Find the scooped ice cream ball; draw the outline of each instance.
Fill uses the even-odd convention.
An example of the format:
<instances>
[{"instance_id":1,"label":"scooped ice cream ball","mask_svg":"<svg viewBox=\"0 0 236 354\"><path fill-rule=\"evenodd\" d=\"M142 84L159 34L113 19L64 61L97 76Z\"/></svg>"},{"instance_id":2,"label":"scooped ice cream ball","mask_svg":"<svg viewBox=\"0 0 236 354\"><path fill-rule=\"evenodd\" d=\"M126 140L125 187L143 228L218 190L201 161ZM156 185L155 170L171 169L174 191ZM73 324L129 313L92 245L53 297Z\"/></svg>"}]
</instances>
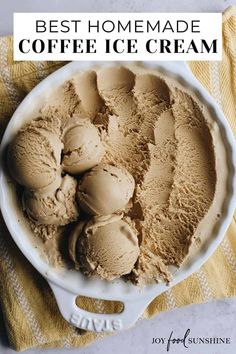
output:
<instances>
[{"instance_id":1,"label":"scooped ice cream ball","mask_svg":"<svg viewBox=\"0 0 236 354\"><path fill-rule=\"evenodd\" d=\"M51 187L51 184L58 186L58 183L61 172L60 162L63 145L56 134L46 129L38 128L31 122L24 129L20 130L9 146L7 154L7 161L10 173L15 180L20 184L26 187L34 190L41 189L46 190Z\"/></svg>"},{"instance_id":2,"label":"scooped ice cream ball","mask_svg":"<svg viewBox=\"0 0 236 354\"><path fill-rule=\"evenodd\" d=\"M79 223L71 234L69 241L69 253L76 266L86 275L94 275L96 274L107 280L112 280L123 275L129 274L132 270L138 258L140 252L139 247L137 233L136 229L129 224L126 220L122 219L122 215L93 217L88 223Z\"/></svg>"},{"instance_id":3,"label":"scooped ice cream ball","mask_svg":"<svg viewBox=\"0 0 236 354\"><path fill-rule=\"evenodd\" d=\"M52 224L61 225L65 225L76 220L78 216L78 208L76 200L76 195L77 183L76 179L66 174L61 180L61 184L59 188L51 192L47 195L33 192L25 188L22 199L23 208L26 212L29 218L37 224L41 224L48 225Z\"/></svg>"},{"instance_id":4,"label":"scooped ice cream ball","mask_svg":"<svg viewBox=\"0 0 236 354\"><path fill-rule=\"evenodd\" d=\"M76 117L71 117L67 122L64 131L64 146L62 163L63 169L69 173L74 174L78 174L84 172L89 169L97 165L101 160L105 152L104 148L99 135L98 129L87 119L80 118Z\"/></svg>"},{"instance_id":5,"label":"scooped ice cream ball","mask_svg":"<svg viewBox=\"0 0 236 354\"><path fill-rule=\"evenodd\" d=\"M125 207L133 195L135 186L134 178L132 176L126 169L107 164L100 164L84 175L78 186L78 202L82 209L89 214L94 215L106 215L111 214Z\"/></svg>"}]
</instances>

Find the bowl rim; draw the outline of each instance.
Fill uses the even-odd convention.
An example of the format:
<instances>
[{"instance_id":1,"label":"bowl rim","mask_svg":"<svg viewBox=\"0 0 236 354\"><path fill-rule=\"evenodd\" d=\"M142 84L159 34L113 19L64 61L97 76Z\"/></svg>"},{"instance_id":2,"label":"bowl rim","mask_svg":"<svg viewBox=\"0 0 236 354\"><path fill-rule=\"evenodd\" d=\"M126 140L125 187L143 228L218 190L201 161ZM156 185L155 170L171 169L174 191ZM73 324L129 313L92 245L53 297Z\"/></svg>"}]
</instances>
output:
<instances>
[{"instance_id":1,"label":"bowl rim","mask_svg":"<svg viewBox=\"0 0 236 354\"><path fill-rule=\"evenodd\" d=\"M64 289L74 293L77 292L84 296L97 297L110 300L123 300L137 297L138 296L155 296L163 292L186 278L202 266L215 250L222 240L233 215L236 203L236 146L234 137L228 122L218 105L206 90L193 75L184 62L141 62L146 67L159 70L169 76L179 77L189 89L194 91L203 104L207 106L214 114L216 120L220 126L225 138L225 146L228 153L228 163L231 172L228 175L228 183L227 206L225 213L218 228L216 236L210 243L208 248L198 258L194 259L192 263L188 268L180 270L169 285L163 283L157 284L149 285L142 289L130 283L126 283L122 280L117 280L110 283L96 278L88 279L82 275L79 283L72 284L72 279L76 280L77 271L68 271L58 272L35 255L29 242L25 244L20 238L19 227L12 217L14 213L8 208L9 204L8 196L6 192L6 177L3 166L3 156L12 128L21 115L27 105L34 99L38 97L42 97L43 93L47 91L49 86L51 90L61 84L78 71L88 69L95 66L129 65L138 63L126 62L72 62L64 66L48 76L35 87L29 93L20 104L12 116L4 133L1 144L0 151L0 204L4 220L11 235L17 245L25 256L36 269L50 282Z\"/></svg>"}]
</instances>

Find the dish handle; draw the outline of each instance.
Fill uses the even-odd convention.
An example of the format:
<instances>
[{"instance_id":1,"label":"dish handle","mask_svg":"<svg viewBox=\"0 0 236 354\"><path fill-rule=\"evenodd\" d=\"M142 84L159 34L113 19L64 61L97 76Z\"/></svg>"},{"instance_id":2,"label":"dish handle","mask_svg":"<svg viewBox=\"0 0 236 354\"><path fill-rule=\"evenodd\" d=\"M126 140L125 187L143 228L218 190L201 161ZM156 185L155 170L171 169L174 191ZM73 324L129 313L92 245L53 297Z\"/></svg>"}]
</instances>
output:
<instances>
[{"instance_id":1,"label":"dish handle","mask_svg":"<svg viewBox=\"0 0 236 354\"><path fill-rule=\"evenodd\" d=\"M154 296L148 298L144 296L137 299L132 299L127 301L123 301L123 311L119 313L111 314L102 314L94 313L84 310L80 308L76 305L76 299L79 295L70 292L49 281L49 284L54 294L60 311L65 320L74 326L78 328L95 332L113 332L123 330L133 326L138 319L143 313L145 309Z\"/></svg>"}]
</instances>

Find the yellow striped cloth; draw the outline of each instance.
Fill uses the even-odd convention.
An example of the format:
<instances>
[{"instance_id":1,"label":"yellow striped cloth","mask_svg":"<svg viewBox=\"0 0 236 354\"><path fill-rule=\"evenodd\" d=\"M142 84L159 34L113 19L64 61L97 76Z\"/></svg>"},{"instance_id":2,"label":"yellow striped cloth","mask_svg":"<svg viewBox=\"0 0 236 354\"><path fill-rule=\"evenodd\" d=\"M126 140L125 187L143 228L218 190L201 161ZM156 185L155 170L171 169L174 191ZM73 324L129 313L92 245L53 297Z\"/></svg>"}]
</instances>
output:
<instances>
[{"instance_id":1,"label":"yellow striped cloth","mask_svg":"<svg viewBox=\"0 0 236 354\"><path fill-rule=\"evenodd\" d=\"M13 348L19 351L32 347L79 347L87 345L102 336L76 329L62 319L53 296L46 282L28 262L22 255L13 242L2 220L0 220L0 291L0 300L10 343ZM201 269L186 280L155 299L146 310L144 316L148 318L163 311L193 303L199 303L221 298L236 296L236 224L234 218L223 241L214 254ZM223 15L223 62L193 62L189 63L191 70L219 103L229 121L234 132L236 133L236 9L230 6ZM3 133L9 119L19 103L28 92L42 79L65 63L59 62L14 62L12 58L12 37L0 38L0 132ZM113 304L106 305L100 300L87 301L90 307L100 312L105 308L112 308Z\"/></svg>"}]
</instances>

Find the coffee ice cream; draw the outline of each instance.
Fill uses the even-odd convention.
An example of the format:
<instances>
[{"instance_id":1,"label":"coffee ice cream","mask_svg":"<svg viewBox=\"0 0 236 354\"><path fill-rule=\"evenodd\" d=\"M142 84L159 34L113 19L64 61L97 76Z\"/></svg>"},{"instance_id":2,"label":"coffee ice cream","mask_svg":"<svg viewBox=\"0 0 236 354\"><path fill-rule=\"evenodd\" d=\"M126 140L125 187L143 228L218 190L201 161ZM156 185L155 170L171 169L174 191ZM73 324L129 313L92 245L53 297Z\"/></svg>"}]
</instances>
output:
<instances>
[{"instance_id":1,"label":"coffee ice cream","mask_svg":"<svg viewBox=\"0 0 236 354\"><path fill-rule=\"evenodd\" d=\"M100 164L84 175L78 186L78 202L82 209L89 214L94 215L108 215L124 208L127 204L133 195L135 184L134 179L130 173L124 168L119 168L116 166L108 164Z\"/></svg>"},{"instance_id":2,"label":"coffee ice cream","mask_svg":"<svg viewBox=\"0 0 236 354\"><path fill-rule=\"evenodd\" d=\"M101 160L105 152L104 148L101 141L98 130L89 120L74 116L67 120L64 130L63 137L64 144L62 164L63 169L69 173L74 174L82 173L91 168L97 165Z\"/></svg>"},{"instance_id":3,"label":"coffee ice cream","mask_svg":"<svg viewBox=\"0 0 236 354\"><path fill-rule=\"evenodd\" d=\"M74 221L78 218L78 207L76 201L76 193L77 183L76 179L68 175L64 175L66 176L62 177L60 186L56 190L52 191L46 195L29 190L25 188L23 195L23 208L26 212L29 218L37 224L52 225L52 224L59 225L65 225Z\"/></svg>"},{"instance_id":4,"label":"coffee ice cream","mask_svg":"<svg viewBox=\"0 0 236 354\"><path fill-rule=\"evenodd\" d=\"M141 234L140 256L136 265L132 272L132 280L140 285L160 281L160 279L171 280L170 265L179 266L188 255L197 227L208 211L214 198L216 182L215 160L213 140L210 129L205 118L203 108L198 105L195 99L176 82L161 75L157 75L149 70L134 68L114 67L97 70L98 88L101 95L112 115L112 125L109 131L109 139L106 145L106 154L104 161L114 162L125 167L135 178L136 190L133 200L133 207L128 211L128 215L139 225Z\"/></svg>"},{"instance_id":5,"label":"coffee ice cream","mask_svg":"<svg viewBox=\"0 0 236 354\"><path fill-rule=\"evenodd\" d=\"M31 190L25 199L28 206L28 215L34 220L47 223L50 218L53 222L64 223L55 217L54 210L55 194L51 193L59 188L65 172L75 175L78 182L77 201L82 210L78 218L79 223L71 238L70 251L72 258L89 274L98 274L107 279L129 273L129 278L134 284L142 285L171 279L170 266L179 267L189 254L190 248L206 217L214 223L218 214L210 207L216 203L220 170L219 165L220 157L216 155L216 124L210 113L199 99L197 95L177 80L154 69L146 68L140 65L125 65L123 66L99 67L87 71L79 72L50 95L42 105L41 113L41 123L31 123L28 128L21 130L9 150L8 164L13 177L21 184ZM38 189L43 189L48 200L36 196ZM112 256L115 263L113 268L111 261ZM59 163L62 150L62 164ZM139 248L137 242L137 234L139 239ZM121 258L124 264L119 264ZM115 214L122 214L123 218Z\"/></svg>"},{"instance_id":6,"label":"coffee ice cream","mask_svg":"<svg viewBox=\"0 0 236 354\"><path fill-rule=\"evenodd\" d=\"M98 275L102 278L108 280L112 280L123 275L129 274L133 268L136 261L139 255L139 249L137 231L127 221L122 219L122 215L109 216L94 217L87 223L79 223L71 234L69 246L70 254L76 265L87 275Z\"/></svg>"},{"instance_id":7,"label":"coffee ice cream","mask_svg":"<svg viewBox=\"0 0 236 354\"><path fill-rule=\"evenodd\" d=\"M53 129L48 129L45 123L43 127L40 120L34 120L19 132L9 147L8 152L8 164L10 172L15 180L16 179L18 183L32 190L40 189L44 192L55 189L60 185L61 179L61 165L60 167L61 152L63 145L60 139Z\"/></svg>"}]
</instances>

